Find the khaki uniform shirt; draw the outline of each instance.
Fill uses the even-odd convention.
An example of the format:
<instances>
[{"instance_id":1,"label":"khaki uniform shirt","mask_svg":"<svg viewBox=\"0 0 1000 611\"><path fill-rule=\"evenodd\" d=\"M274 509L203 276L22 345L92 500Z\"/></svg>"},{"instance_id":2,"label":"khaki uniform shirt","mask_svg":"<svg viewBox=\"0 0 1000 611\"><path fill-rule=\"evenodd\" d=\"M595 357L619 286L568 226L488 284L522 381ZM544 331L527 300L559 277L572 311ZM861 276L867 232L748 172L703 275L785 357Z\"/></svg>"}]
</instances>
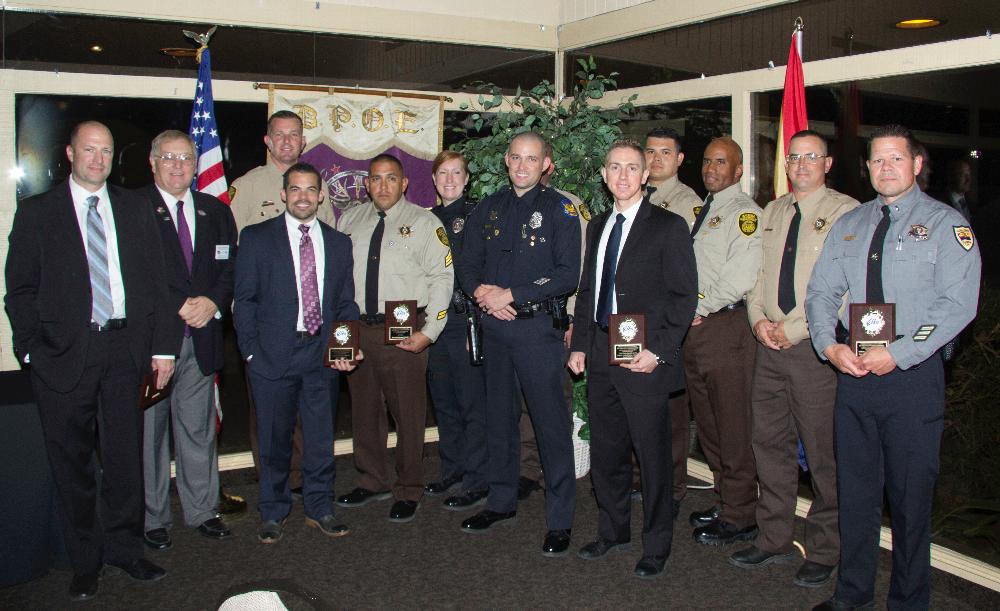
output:
<instances>
[{"instance_id":1,"label":"khaki uniform shirt","mask_svg":"<svg viewBox=\"0 0 1000 611\"><path fill-rule=\"evenodd\" d=\"M569 192L559 189L554 189L559 193L571 201L577 210L577 215L580 222L581 238L581 249L580 253L581 267L581 273L582 275L583 261L586 250L586 232L587 226L591 217L589 210L579 197ZM567 312L571 314L575 311L576 291L567 299Z\"/></svg>"},{"instance_id":2,"label":"khaki uniform shirt","mask_svg":"<svg viewBox=\"0 0 1000 611\"><path fill-rule=\"evenodd\" d=\"M426 308L426 321L421 331L434 342L444 328L454 286L454 268L446 233L441 221L429 210L410 202L403 197L386 212L384 231L380 254L378 290L378 313L384 313L385 300L416 300L419 307ZM377 312L365 312L366 277L368 254L372 234L379 219L374 203L368 203L350 209L342 214L337 228L351 238L353 244L355 299L362 313L372 315Z\"/></svg>"},{"instance_id":3,"label":"khaki uniform shirt","mask_svg":"<svg viewBox=\"0 0 1000 611\"><path fill-rule=\"evenodd\" d=\"M264 221L282 214L287 209L280 196L283 180L283 174L273 163L269 162L250 171L234 181L230 190L232 210L238 231L242 231L244 227ZM324 197L318 209L317 218L332 227L336 226L336 219L325 181L320 181Z\"/></svg>"},{"instance_id":4,"label":"khaki uniform shirt","mask_svg":"<svg viewBox=\"0 0 1000 611\"><path fill-rule=\"evenodd\" d=\"M794 345L809 337L805 308L805 298L808 282L833 223L842 215L858 206L859 202L832 189L822 187L799 202L801 216L796 249L794 281L795 307L786 315L778 305L778 287L785 245L790 223L795 213L793 193L789 193L768 204L764 210L761 220L761 240L763 248L763 263L755 286L747 295L748 316L752 328L761 320L766 319L772 322L784 321L784 331L789 341Z\"/></svg>"},{"instance_id":5,"label":"khaki uniform shirt","mask_svg":"<svg viewBox=\"0 0 1000 611\"><path fill-rule=\"evenodd\" d=\"M699 293L699 300L696 313L703 316L716 312L729 305L739 302L754 287L761 264L762 252L759 225L762 209L748 196L740 190L737 183L715 194L708 214L694 239L694 250L696 255Z\"/></svg>"},{"instance_id":6,"label":"khaki uniform shirt","mask_svg":"<svg viewBox=\"0 0 1000 611\"><path fill-rule=\"evenodd\" d=\"M647 194L652 204L659 206L681 216L688 224L689 229L693 228L697 211L704 204L695 191L680 181L678 177L675 175L656 187L652 194L648 193L650 187L655 185L647 185Z\"/></svg>"}]
</instances>

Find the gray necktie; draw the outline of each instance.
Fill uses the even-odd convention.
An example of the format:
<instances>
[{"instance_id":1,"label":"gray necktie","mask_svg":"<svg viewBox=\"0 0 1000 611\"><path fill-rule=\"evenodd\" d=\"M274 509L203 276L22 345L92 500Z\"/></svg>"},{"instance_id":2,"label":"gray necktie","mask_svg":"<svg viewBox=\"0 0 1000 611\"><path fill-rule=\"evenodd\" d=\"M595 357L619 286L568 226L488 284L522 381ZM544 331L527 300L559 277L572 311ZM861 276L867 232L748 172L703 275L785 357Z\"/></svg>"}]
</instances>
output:
<instances>
[{"instance_id":1,"label":"gray necktie","mask_svg":"<svg viewBox=\"0 0 1000 611\"><path fill-rule=\"evenodd\" d=\"M103 222L100 214L97 210L98 196L90 195L86 201L88 206L87 219L87 240L88 260L92 293L92 318L97 324L104 326L111 317L113 310L108 264L107 243Z\"/></svg>"}]
</instances>

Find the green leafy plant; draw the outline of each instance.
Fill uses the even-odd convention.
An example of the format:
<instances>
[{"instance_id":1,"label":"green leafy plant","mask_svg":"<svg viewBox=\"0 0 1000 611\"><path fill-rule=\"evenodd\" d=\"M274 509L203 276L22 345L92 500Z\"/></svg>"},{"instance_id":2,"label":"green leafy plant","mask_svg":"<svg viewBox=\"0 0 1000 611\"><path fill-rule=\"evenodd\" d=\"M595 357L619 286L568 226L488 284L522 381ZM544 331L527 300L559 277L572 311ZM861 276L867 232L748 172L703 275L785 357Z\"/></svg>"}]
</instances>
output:
<instances>
[{"instance_id":1,"label":"green leafy plant","mask_svg":"<svg viewBox=\"0 0 1000 611\"><path fill-rule=\"evenodd\" d=\"M524 131L536 131L552 143L556 171L551 180L552 186L574 193L586 203L592 212L599 213L609 206L610 200L599 173L606 151L622 134L620 122L634 112L635 94L611 108L602 108L592 103L617 88L616 72L606 76L598 73L596 62L591 58L579 60L572 95L563 101L559 99L552 84L546 80L529 89L518 88L513 96L504 96L500 88L492 83L479 83L476 87L479 94L475 105L463 104L462 110L475 110L470 117L475 134L465 134L466 138L451 148L462 153L468 161L471 179L468 193L471 199L481 200L509 183L503 158L511 138ZM465 128L455 128L456 132L465 133Z\"/></svg>"}]
</instances>

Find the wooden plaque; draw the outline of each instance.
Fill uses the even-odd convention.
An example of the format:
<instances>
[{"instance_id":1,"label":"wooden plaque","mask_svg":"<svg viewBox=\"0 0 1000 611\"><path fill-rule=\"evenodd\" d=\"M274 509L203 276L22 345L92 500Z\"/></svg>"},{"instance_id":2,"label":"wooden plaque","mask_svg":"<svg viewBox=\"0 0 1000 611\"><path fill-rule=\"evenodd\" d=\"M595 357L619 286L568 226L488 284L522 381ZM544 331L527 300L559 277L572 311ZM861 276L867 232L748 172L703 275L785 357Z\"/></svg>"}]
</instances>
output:
<instances>
[{"instance_id":1,"label":"wooden plaque","mask_svg":"<svg viewBox=\"0 0 1000 611\"><path fill-rule=\"evenodd\" d=\"M644 314L626 314L610 314L608 328L609 344L609 364L614 365L629 362L645 348L646 340L646 320Z\"/></svg>"},{"instance_id":2,"label":"wooden plaque","mask_svg":"<svg viewBox=\"0 0 1000 611\"><path fill-rule=\"evenodd\" d=\"M163 389L156 389L156 371L144 375L142 381L140 389L139 406L143 410L153 405L166 398L170 393L172 386L172 378Z\"/></svg>"},{"instance_id":3,"label":"wooden plaque","mask_svg":"<svg viewBox=\"0 0 1000 611\"><path fill-rule=\"evenodd\" d=\"M416 300L403 300L399 301L385 301L385 344L396 344L409 337L416 331L418 310Z\"/></svg>"},{"instance_id":4,"label":"wooden plaque","mask_svg":"<svg viewBox=\"0 0 1000 611\"><path fill-rule=\"evenodd\" d=\"M875 347L886 347L896 338L895 327L895 303L852 303L849 307L849 345L857 356L861 356L868 350Z\"/></svg>"},{"instance_id":5,"label":"wooden plaque","mask_svg":"<svg viewBox=\"0 0 1000 611\"><path fill-rule=\"evenodd\" d=\"M348 321L334 321L324 358L324 364L329 367L334 361L343 360L355 362L360 343L359 323L356 319Z\"/></svg>"}]
</instances>

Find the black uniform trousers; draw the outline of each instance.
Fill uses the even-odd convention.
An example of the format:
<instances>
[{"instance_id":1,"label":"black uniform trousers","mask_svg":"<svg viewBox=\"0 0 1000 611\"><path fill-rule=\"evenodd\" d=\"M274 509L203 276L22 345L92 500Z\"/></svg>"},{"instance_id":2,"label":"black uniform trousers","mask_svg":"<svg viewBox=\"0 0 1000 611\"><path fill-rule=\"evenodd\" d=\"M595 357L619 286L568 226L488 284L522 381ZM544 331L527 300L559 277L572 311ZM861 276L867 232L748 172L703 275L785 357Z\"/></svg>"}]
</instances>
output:
<instances>
[{"instance_id":1,"label":"black uniform trousers","mask_svg":"<svg viewBox=\"0 0 1000 611\"><path fill-rule=\"evenodd\" d=\"M668 406L668 394L643 396L630 392L624 384L615 382L611 377L612 369L619 365L608 365L608 334L595 325L592 345L587 355L588 375L588 400L591 431L591 475L599 508L598 537L609 541L621 542L630 541L630 509L633 467L632 460L633 449L639 463L643 512L642 555L665 559L670 553L673 530L672 502L673 472L670 413Z\"/></svg>"},{"instance_id":2,"label":"black uniform trousers","mask_svg":"<svg viewBox=\"0 0 1000 611\"><path fill-rule=\"evenodd\" d=\"M835 414L835 439L840 517L841 560L835 596L840 601L856 606L872 602L878 557L878 543L884 491L889 503L893 544L891 581L887 605L891 609L927 609L929 602L931 510L935 483L939 470L939 455L944 413L944 381L943 364L939 356L935 355L915 368L893 371L881 377L870 374L860 378L839 374Z\"/></svg>"},{"instance_id":3,"label":"black uniform trousers","mask_svg":"<svg viewBox=\"0 0 1000 611\"><path fill-rule=\"evenodd\" d=\"M454 477L462 477L462 491L484 492L488 487L485 382L483 365L475 366L471 364L467 344L465 317L451 312L448 317L445 328L429 350L428 371L428 384L434 408L439 434L440 473L442 480Z\"/></svg>"},{"instance_id":4,"label":"black uniform trousers","mask_svg":"<svg viewBox=\"0 0 1000 611\"><path fill-rule=\"evenodd\" d=\"M516 511L520 450L518 424L520 413L518 382L523 393L535 429L538 446L545 475L547 528L551 530L571 529L574 520L576 490L571 420L566 408L561 383L565 361L564 332L553 328L551 316L537 313L533 318L501 321L493 317L484 318L483 323L486 376L489 483L488 509L498 512Z\"/></svg>"},{"instance_id":5,"label":"black uniform trousers","mask_svg":"<svg viewBox=\"0 0 1000 611\"><path fill-rule=\"evenodd\" d=\"M141 378L130 353L127 332L119 330L91 331L83 374L75 388L65 394L52 390L36 375L32 375L32 384L38 405L44 438L58 493L66 544L74 574L98 573L105 561L127 563L143 557L143 539L144 497L142 467L143 413L138 406ZM97 489L97 469L102 471L100 494Z\"/></svg>"}]
</instances>

